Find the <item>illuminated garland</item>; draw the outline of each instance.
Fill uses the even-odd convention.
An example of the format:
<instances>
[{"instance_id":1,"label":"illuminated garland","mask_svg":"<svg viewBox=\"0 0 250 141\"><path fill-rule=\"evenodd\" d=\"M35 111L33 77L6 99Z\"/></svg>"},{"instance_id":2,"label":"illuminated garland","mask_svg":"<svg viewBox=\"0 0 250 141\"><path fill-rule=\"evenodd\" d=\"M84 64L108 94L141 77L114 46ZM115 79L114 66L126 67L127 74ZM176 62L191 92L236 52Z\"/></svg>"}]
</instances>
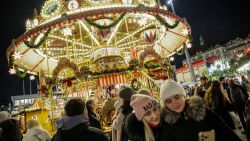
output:
<instances>
[{"instance_id":1,"label":"illuminated garland","mask_svg":"<svg viewBox=\"0 0 250 141\"><path fill-rule=\"evenodd\" d=\"M186 43L183 43L183 49L182 47L181 52L178 52L177 49L175 51L177 55L183 55L186 47ZM193 39L191 34L189 33L187 37L188 37L189 42L192 42Z\"/></svg>"},{"instance_id":2,"label":"illuminated garland","mask_svg":"<svg viewBox=\"0 0 250 141\"><path fill-rule=\"evenodd\" d=\"M37 44L30 43L29 41L24 41L24 43L27 47L32 48L36 48L40 47L43 42L44 42L51 30L50 28L44 35L41 39Z\"/></svg>"},{"instance_id":3,"label":"illuminated garland","mask_svg":"<svg viewBox=\"0 0 250 141\"><path fill-rule=\"evenodd\" d=\"M13 50L12 53L11 51L8 57L8 66L9 68L13 67L14 57L12 56L14 52Z\"/></svg>"},{"instance_id":4,"label":"illuminated garland","mask_svg":"<svg viewBox=\"0 0 250 141\"><path fill-rule=\"evenodd\" d=\"M105 26L100 25L96 23L95 23L92 21L86 18L85 21L86 21L91 25L97 27L99 29L109 29L116 25L122 18L123 20L123 16L124 17L126 13L125 13L121 14L121 15L116 21L109 25Z\"/></svg>"},{"instance_id":5,"label":"illuminated garland","mask_svg":"<svg viewBox=\"0 0 250 141\"><path fill-rule=\"evenodd\" d=\"M160 65L158 64L144 64L144 67L147 69L154 69L160 67Z\"/></svg>"},{"instance_id":6,"label":"illuminated garland","mask_svg":"<svg viewBox=\"0 0 250 141\"><path fill-rule=\"evenodd\" d=\"M27 70L25 70L22 72L17 69L16 70L16 75L20 78L24 78L26 76L27 72Z\"/></svg>"},{"instance_id":7,"label":"illuminated garland","mask_svg":"<svg viewBox=\"0 0 250 141\"><path fill-rule=\"evenodd\" d=\"M168 23L161 17L157 14L158 15L154 15L155 18L168 29L173 29L177 27L179 23L179 22L177 19L173 25L171 25Z\"/></svg>"}]
</instances>

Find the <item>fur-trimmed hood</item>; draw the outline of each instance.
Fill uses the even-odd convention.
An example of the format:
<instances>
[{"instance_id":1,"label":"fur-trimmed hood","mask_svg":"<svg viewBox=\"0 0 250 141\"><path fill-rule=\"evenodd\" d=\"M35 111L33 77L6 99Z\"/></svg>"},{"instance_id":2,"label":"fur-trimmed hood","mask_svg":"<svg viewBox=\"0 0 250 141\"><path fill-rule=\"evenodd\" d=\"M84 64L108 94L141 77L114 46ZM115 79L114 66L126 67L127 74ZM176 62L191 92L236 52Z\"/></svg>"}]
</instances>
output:
<instances>
[{"instance_id":1,"label":"fur-trimmed hood","mask_svg":"<svg viewBox=\"0 0 250 141\"><path fill-rule=\"evenodd\" d=\"M179 113L169 110L169 109L165 107L167 106L163 106L162 111L162 115L165 122L169 124L174 124L182 117L184 117L186 120L191 118L192 119L196 121L200 121L203 120L206 115L206 110L205 105L201 97L195 96L191 96L193 97L188 98L185 103L186 103L185 107L183 112Z\"/></svg>"}]
</instances>

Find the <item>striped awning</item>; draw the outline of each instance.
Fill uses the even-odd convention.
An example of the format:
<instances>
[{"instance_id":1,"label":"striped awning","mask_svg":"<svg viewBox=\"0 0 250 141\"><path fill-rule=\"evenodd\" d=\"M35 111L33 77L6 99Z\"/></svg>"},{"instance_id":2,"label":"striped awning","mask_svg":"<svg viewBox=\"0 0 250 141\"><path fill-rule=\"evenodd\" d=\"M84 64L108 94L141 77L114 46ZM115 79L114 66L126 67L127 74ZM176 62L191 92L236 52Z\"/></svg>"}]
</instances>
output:
<instances>
[{"instance_id":1,"label":"striped awning","mask_svg":"<svg viewBox=\"0 0 250 141\"><path fill-rule=\"evenodd\" d=\"M125 73L115 73L111 74L105 74L99 77L98 80L98 87L101 88L105 86L116 84L122 84L127 83L127 74Z\"/></svg>"}]
</instances>

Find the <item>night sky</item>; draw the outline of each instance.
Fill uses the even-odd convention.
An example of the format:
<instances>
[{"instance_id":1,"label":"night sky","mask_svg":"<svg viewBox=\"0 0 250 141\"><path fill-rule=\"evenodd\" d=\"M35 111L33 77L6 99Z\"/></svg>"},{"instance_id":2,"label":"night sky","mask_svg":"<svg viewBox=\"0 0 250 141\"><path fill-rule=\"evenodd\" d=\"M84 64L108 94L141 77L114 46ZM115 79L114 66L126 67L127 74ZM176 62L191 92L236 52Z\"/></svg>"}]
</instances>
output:
<instances>
[{"instance_id":1,"label":"night sky","mask_svg":"<svg viewBox=\"0 0 250 141\"><path fill-rule=\"evenodd\" d=\"M229 0L173 0L173 2L176 14L181 17L185 17L190 25L191 25L193 38L193 47L188 51L192 54L199 50L203 50L207 49L216 44L223 44L230 40L234 39L237 37L245 38L250 33L250 29L249 8L246 0L239 0L235 1ZM4 2L6 3L1 5L1 20L0 45L1 49L0 53L1 57L0 62L0 88L1 92L0 103L7 97L11 95L19 95L23 94L22 85L23 80L19 79L15 76L9 74L7 66L6 50L11 43L11 39L15 39L25 32L25 23L27 19L32 17L34 9L40 10L46 0L9 0ZM28 77L25 81L25 93L28 94L30 93L29 86L29 82ZM199 38L201 35L204 39L205 45L201 47L199 44ZM178 60L177 65L179 65L181 61L185 57L179 57L175 60ZM34 80L32 83L32 88L35 88L36 83ZM32 89L33 93L37 90Z\"/></svg>"}]
</instances>

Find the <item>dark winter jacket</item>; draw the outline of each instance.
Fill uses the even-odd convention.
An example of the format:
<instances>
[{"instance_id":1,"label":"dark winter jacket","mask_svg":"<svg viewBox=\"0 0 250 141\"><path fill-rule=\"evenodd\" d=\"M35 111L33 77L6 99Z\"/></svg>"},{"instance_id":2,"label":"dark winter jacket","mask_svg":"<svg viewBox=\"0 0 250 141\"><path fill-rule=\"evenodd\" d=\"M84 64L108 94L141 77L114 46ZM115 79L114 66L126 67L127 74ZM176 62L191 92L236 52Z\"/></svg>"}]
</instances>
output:
<instances>
[{"instance_id":1,"label":"dark winter jacket","mask_svg":"<svg viewBox=\"0 0 250 141\"><path fill-rule=\"evenodd\" d=\"M243 108L245 105L247 101L248 97L247 91L241 86L236 84L234 84L230 86L230 96L232 97L232 101L233 103L236 107L237 108Z\"/></svg>"},{"instance_id":2,"label":"dark winter jacket","mask_svg":"<svg viewBox=\"0 0 250 141\"><path fill-rule=\"evenodd\" d=\"M205 105L203 101L200 97L194 96L186 100L185 110L181 113L177 113L165 108L161 111L164 113L162 113L164 120L167 124L165 124L163 131L165 130L166 134L162 133L162 141L168 140L175 141L198 141L198 136L199 132L205 131L209 131L213 130L215 131L216 141L241 141L241 140L225 123L218 115L209 110L205 108ZM170 134L171 136L168 135Z\"/></svg>"},{"instance_id":3,"label":"dark winter jacket","mask_svg":"<svg viewBox=\"0 0 250 141\"><path fill-rule=\"evenodd\" d=\"M89 126L94 127L100 129L101 129L101 123L97 116L96 115L91 107L87 105L86 108L87 106L89 121Z\"/></svg>"},{"instance_id":4,"label":"dark winter jacket","mask_svg":"<svg viewBox=\"0 0 250 141\"><path fill-rule=\"evenodd\" d=\"M124 116L123 122L121 128L121 141L128 141L128 137L127 133L125 129L125 122L128 115L132 112L132 108L130 106L125 108L122 110L122 113Z\"/></svg>"},{"instance_id":5,"label":"dark winter jacket","mask_svg":"<svg viewBox=\"0 0 250 141\"><path fill-rule=\"evenodd\" d=\"M87 121L80 117L83 115L77 115L79 116L70 117L66 117L66 119L63 119L61 124L61 128L58 129L57 133L53 136L52 141L85 141L83 140L89 141L93 140L94 141L108 141L108 139L102 131L96 128L92 127L89 126Z\"/></svg>"},{"instance_id":6,"label":"dark winter jacket","mask_svg":"<svg viewBox=\"0 0 250 141\"><path fill-rule=\"evenodd\" d=\"M138 121L134 113L130 113L127 117L125 123L125 130L128 136L128 139L131 141L145 141L145 137L144 126L142 121ZM151 128L154 134L155 140L158 141L160 137L159 135L161 130L161 129L160 125L159 127L153 128Z\"/></svg>"},{"instance_id":7,"label":"dark winter jacket","mask_svg":"<svg viewBox=\"0 0 250 141\"><path fill-rule=\"evenodd\" d=\"M21 133L19 121L18 121L14 119L9 119L7 120L6 120L0 123L0 128L2 129L1 138L0 136L0 141L21 141L22 139L22 133Z\"/></svg>"}]
</instances>

